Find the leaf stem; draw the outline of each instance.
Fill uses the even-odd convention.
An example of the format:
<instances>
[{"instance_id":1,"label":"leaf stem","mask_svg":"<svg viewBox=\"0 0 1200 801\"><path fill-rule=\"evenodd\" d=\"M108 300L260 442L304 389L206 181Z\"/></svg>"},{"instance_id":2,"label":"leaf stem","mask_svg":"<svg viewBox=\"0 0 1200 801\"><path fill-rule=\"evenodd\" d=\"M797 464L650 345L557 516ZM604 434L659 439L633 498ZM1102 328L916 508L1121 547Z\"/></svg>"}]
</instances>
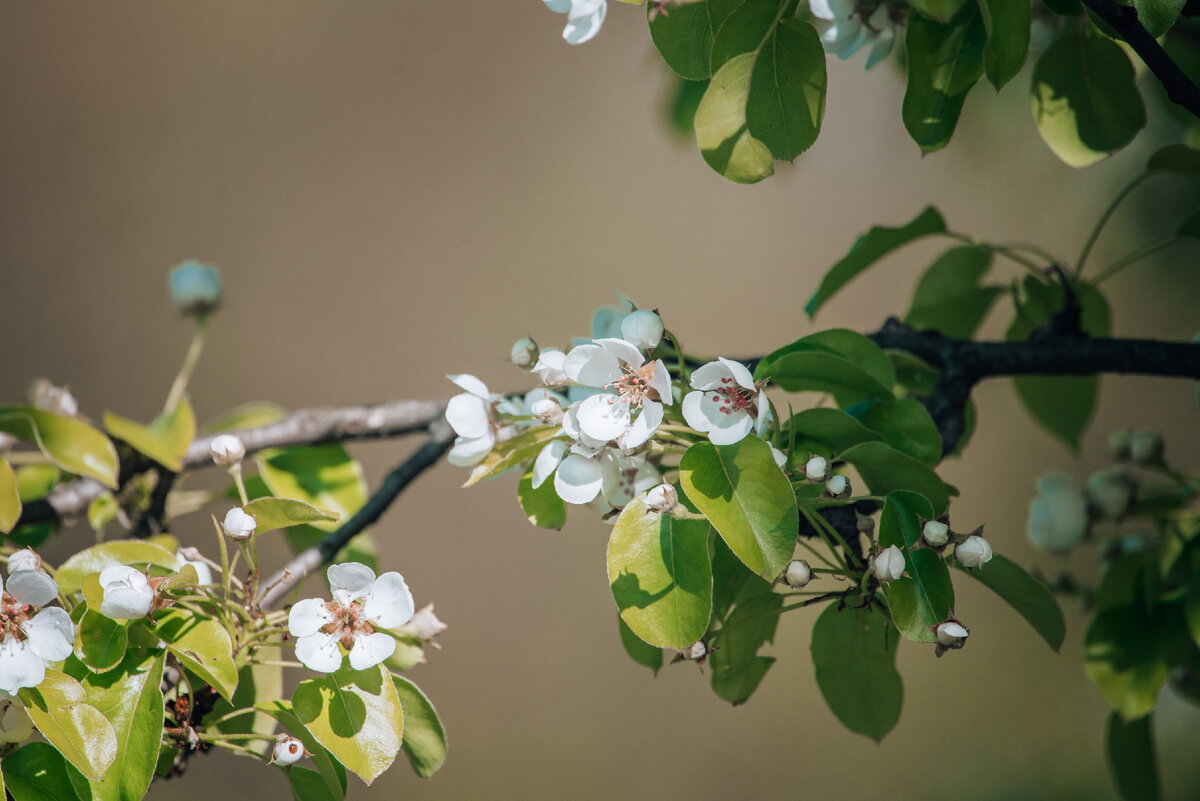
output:
<instances>
[{"instance_id":1,"label":"leaf stem","mask_svg":"<svg viewBox=\"0 0 1200 801\"><path fill-rule=\"evenodd\" d=\"M1112 263L1097 275L1092 284L1097 285L1123 270L1126 267L1180 240L1178 236L1172 235L1163 238L1130 253Z\"/></svg>"},{"instance_id":2,"label":"leaf stem","mask_svg":"<svg viewBox=\"0 0 1200 801\"><path fill-rule=\"evenodd\" d=\"M1080 277L1087 258L1094 246L1102 230L1120 203L1129 194L1149 176L1149 172L1143 172L1126 185L1114 198L1104 211L1091 232L1082 249L1075 265L1074 274L1076 278Z\"/></svg>"},{"instance_id":3,"label":"leaf stem","mask_svg":"<svg viewBox=\"0 0 1200 801\"><path fill-rule=\"evenodd\" d=\"M201 316L196 319L196 325L192 339L182 365L172 384L163 408L163 415L173 414L181 401L192 373L202 353L209 319L205 316Z\"/></svg>"}]
</instances>

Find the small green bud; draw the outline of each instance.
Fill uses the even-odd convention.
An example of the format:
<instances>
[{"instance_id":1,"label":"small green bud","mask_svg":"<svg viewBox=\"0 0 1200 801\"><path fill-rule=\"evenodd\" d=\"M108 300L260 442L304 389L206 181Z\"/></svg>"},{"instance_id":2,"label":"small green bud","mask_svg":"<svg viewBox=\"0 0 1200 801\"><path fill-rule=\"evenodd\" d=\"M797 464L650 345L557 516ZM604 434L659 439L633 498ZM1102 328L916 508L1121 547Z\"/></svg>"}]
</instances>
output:
<instances>
[{"instance_id":1,"label":"small green bud","mask_svg":"<svg viewBox=\"0 0 1200 801\"><path fill-rule=\"evenodd\" d=\"M183 315L202 317L209 315L219 307L222 299L222 282L219 271L215 267L188 260L174 268L170 274L170 294L172 302Z\"/></svg>"}]
</instances>

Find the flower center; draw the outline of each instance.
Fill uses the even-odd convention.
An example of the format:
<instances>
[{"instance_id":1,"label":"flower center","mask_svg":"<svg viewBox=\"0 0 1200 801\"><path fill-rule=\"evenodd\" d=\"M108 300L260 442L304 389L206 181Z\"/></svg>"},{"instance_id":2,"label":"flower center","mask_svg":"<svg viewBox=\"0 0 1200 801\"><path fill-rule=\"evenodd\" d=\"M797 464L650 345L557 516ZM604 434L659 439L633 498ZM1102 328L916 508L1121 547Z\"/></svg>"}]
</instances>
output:
<instances>
[{"instance_id":1,"label":"flower center","mask_svg":"<svg viewBox=\"0 0 1200 801\"><path fill-rule=\"evenodd\" d=\"M640 368L636 369L626 364L622 366L622 376L615 381L605 385L605 389L612 388L616 390L620 401L624 402L633 407L640 407L646 399L658 399L658 393L650 385L654 370L654 362L648 362Z\"/></svg>"},{"instance_id":2,"label":"flower center","mask_svg":"<svg viewBox=\"0 0 1200 801\"><path fill-rule=\"evenodd\" d=\"M321 631L328 634L339 634L341 643L347 650L351 649L357 636L361 634L366 635L373 634L375 630L371 623L362 618L362 606L357 602L351 602L347 607L343 607L336 601L331 601L326 604L327 610L334 616L334 620L322 627Z\"/></svg>"},{"instance_id":3,"label":"flower center","mask_svg":"<svg viewBox=\"0 0 1200 801\"><path fill-rule=\"evenodd\" d=\"M727 415L738 413L746 413L756 417L757 409L755 401L756 393L737 384L732 377L721 378L720 386L708 392L712 401L719 404L718 411Z\"/></svg>"},{"instance_id":4,"label":"flower center","mask_svg":"<svg viewBox=\"0 0 1200 801\"><path fill-rule=\"evenodd\" d=\"M25 639L25 634L21 627L23 623L29 619L30 605L19 603L5 591L0 597L0 641L10 638L20 641Z\"/></svg>"}]
</instances>

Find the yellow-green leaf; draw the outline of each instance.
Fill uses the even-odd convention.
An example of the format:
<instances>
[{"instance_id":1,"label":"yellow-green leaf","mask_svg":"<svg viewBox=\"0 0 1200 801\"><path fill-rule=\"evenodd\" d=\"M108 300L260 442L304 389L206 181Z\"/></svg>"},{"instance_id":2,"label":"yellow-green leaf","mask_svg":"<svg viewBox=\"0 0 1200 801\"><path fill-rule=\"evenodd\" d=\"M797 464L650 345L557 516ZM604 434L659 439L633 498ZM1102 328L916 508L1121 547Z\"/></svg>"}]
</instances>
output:
<instances>
[{"instance_id":1,"label":"yellow-green leaf","mask_svg":"<svg viewBox=\"0 0 1200 801\"><path fill-rule=\"evenodd\" d=\"M179 472L182 467L182 460L195 437L196 425L194 414L189 402L184 397L171 415L159 415L148 426L107 412L104 417L105 427L113 437L123 441L135 450L152 459L172 471Z\"/></svg>"},{"instance_id":2,"label":"yellow-green leaf","mask_svg":"<svg viewBox=\"0 0 1200 801\"><path fill-rule=\"evenodd\" d=\"M106 717L97 709L88 703L85 689L73 678L57 671L48 669L44 680L35 688L20 689L19 695L36 727L51 744L85 776L91 779L101 779L117 757L118 746L115 731Z\"/></svg>"},{"instance_id":3,"label":"yellow-green leaf","mask_svg":"<svg viewBox=\"0 0 1200 801\"><path fill-rule=\"evenodd\" d=\"M7 460L0 458L0 532L7 533L11 531L20 518L22 506L15 473Z\"/></svg>"},{"instance_id":4,"label":"yellow-green leaf","mask_svg":"<svg viewBox=\"0 0 1200 801\"><path fill-rule=\"evenodd\" d=\"M80 420L29 406L0 407L0 430L35 445L59 467L77 474L92 477L111 488L116 488L118 476L118 458L111 441L104 434Z\"/></svg>"}]
</instances>

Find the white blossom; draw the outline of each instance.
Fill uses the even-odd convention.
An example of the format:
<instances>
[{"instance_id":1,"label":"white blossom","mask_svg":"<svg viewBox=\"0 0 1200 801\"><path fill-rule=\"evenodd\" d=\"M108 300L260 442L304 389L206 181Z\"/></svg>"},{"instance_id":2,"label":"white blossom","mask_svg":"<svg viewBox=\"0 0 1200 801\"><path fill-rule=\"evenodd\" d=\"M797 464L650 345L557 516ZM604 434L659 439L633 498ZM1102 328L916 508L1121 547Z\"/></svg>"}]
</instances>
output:
<instances>
[{"instance_id":1,"label":"white blossom","mask_svg":"<svg viewBox=\"0 0 1200 801\"><path fill-rule=\"evenodd\" d=\"M233 507L227 513L222 524L225 534L232 540L239 542L246 541L252 537L257 525L254 517L246 512L240 507Z\"/></svg>"},{"instance_id":2,"label":"white blossom","mask_svg":"<svg viewBox=\"0 0 1200 801\"><path fill-rule=\"evenodd\" d=\"M532 369L532 368L539 358L539 349L536 343L530 338L524 338L514 343L510 351L510 358L513 364L519 368L526 370Z\"/></svg>"},{"instance_id":3,"label":"white blossom","mask_svg":"<svg viewBox=\"0 0 1200 801\"><path fill-rule=\"evenodd\" d=\"M0 690L13 695L22 687L35 687L43 681L47 664L61 661L71 654L75 637L74 625L66 611L57 607L44 608L34 614L34 609L47 603L58 594L57 585L51 577L37 571L19 570L9 576L7 584L0 582Z\"/></svg>"},{"instance_id":4,"label":"white blossom","mask_svg":"<svg viewBox=\"0 0 1200 801\"><path fill-rule=\"evenodd\" d=\"M948 543L950 530L948 524L935 520L930 520L925 523L922 530L922 537L926 543L935 548L940 548Z\"/></svg>"},{"instance_id":5,"label":"white blossom","mask_svg":"<svg viewBox=\"0 0 1200 801\"><path fill-rule=\"evenodd\" d=\"M333 597L329 603L319 598L300 600L289 612L289 632L296 640L296 657L306 666L315 671L329 673L341 668L344 659L340 646L348 651L351 668L362 670L377 664L391 656L396 646L394 638L378 629L394 629L408 622L415 615L413 598L401 575L393 570L377 577L370 568L359 562L330 565L327 571Z\"/></svg>"},{"instance_id":6,"label":"white blossom","mask_svg":"<svg viewBox=\"0 0 1200 801\"><path fill-rule=\"evenodd\" d=\"M817 482L823 482L828 479L830 472L829 461L824 457L817 455L811 455L805 465L805 475L810 481Z\"/></svg>"},{"instance_id":7,"label":"white blossom","mask_svg":"<svg viewBox=\"0 0 1200 801\"><path fill-rule=\"evenodd\" d=\"M107 567L99 574L99 582L103 591L103 598L99 612L113 620L136 619L147 615L153 605L156 594L144 573L128 565L119 564Z\"/></svg>"},{"instance_id":8,"label":"white blossom","mask_svg":"<svg viewBox=\"0 0 1200 801\"><path fill-rule=\"evenodd\" d=\"M546 425L557 426L563 421L563 409L560 403L556 399L549 397L545 397L535 401L531 405L531 413L538 421Z\"/></svg>"},{"instance_id":9,"label":"white blossom","mask_svg":"<svg viewBox=\"0 0 1200 801\"><path fill-rule=\"evenodd\" d=\"M400 627L398 631L409 635L423 642L430 642L448 628L446 624L439 619L434 612L434 604L431 602L417 611L409 622Z\"/></svg>"},{"instance_id":10,"label":"white blossom","mask_svg":"<svg viewBox=\"0 0 1200 801\"><path fill-rule=\"evenodd\" d=\"M783 576L784 582L790 586L799 589L805 586L812 580L813 576L810 565L804 559L798 559L790 562L785 569Z\"/></svg>"},{"instance_id":11,"label":"white blossom","mask_svg":"<svg viewBox=\"0 0 1200 801\"><path fill-rule=\"evenodd\" d=\"M545 349L540 352L537 362L533 366L532 371L538 375L544 385L550 387L562 386L568 383L570 379L563 370L563 365L566 355L563 351L556 349Z\"/></svg>"},{"instance_id":12,"label":"white blossom","mask_svg":"<svg viewBox=\"0 0 1200 801\"><path fill-rule=\"evenodd\" d=\"M651 511L659 513L668 513L678 505L678 494L673 485L664 483L656 486L648 491L645 501L646 507Z\"/></svg>"},{"instance_id":13,"label":"white blossom","mask_svg":"<svg viewBox=\"0 0 1200 801\"><path fill-rule=\"evenodd\" d=\"M872 567L876 579L883 584L901 578L905 570L906 563L904 555L900 548L895 545L882 550L874 559Z\"/></svg>"},{"instance_id":14,"label":"white blossom","mask_svg":"<svg viewBox=\"0 0 1200 801\"><path fill-rule=\"evenodd\" d=\"M31 401L34 406L53 413L74 418L78 413L78 405L76 400L67 388L54 385L48 380L44 378L39 378L34 383L31 390Z\"/></svg>"},{"instance_id":15,"label":"white blossom","mask_svg":"<svg viewBox=\"0 0 1200 801\"><path fill-rule=\"evenodd\" d=\"M695 391L689 393L683 398L682 411L686 422L695 430L706 434L714 445L726 445L738 442L753 431L761 433L769 419L769 404L761 386L756 385L749 370L739 362L722 358L695 369L689 382Z\"/></svg>"},{"instance_id":16,"label":"white blossom","mask_svg":"<svg viewBox=\"0 0 1200 801\"><path fill-rule=\"evenodd\" d=\"M196 571L199 585L208 585L214 583L212 572L209 563L196 547L181 547L176 556L176 570L182 569L186 565L191 565Z\"/></svg>"},{"instance_id":17,"label":"white blossom","mask_svg":"<svg viewBox=\"0 0 1200 801\"><path fill-rule=\"evenodd\" d=\"M285 767L295 764L305 755L306 751L301 741L297 737L281 735L273 749L271 762Z\"/></svg>"},{"instance_id":18,"label":"white blossom","mask_svg":"<svg viewBox=\"0 0 1200 801\"><path fill-rule=\"evenodd\" d=\"M971 568L979 567L991 560L993 556L993 550L985 538L977 534L972 534L955 546L954 556L964 567Z\"/></svg>"},{"instance_id":19,"label":"white blossom","mask_svg":"<svg viewBox=\"0 0 1200 801\"><path fill-rule=\"evenodd\" d=\"M621 471L616 450L606 446L592 447L581 442L571 443L557 439L548 443L540 452L534 463L532 479L533 487L538 489L552 474L556 493L566 502L573 504L587 504L602 495L608 497L615 494L620 479Z\"/></svg>"},{"instance_id":20,"label":"white blossom","mask_svg":"<svg viewBox=\"0 0 1200 801\"><path fill-rule=\"evenodd\" d=\"M670 378L661 360L647 362L636 346L622 339L603 338L573 348L564 359L563 369L569 378L580 385L613 390L593 395L579 402L576 414L580 430L594 441L605 442L621 439L622 448L633 449L649 440L662 421L664 403L670 405L672 401Z\"/></svg>"},{"instance_id":21,"label":"white blossom","mask_svg":"<svg viewBox=\"0 0 1200 801\"><path fill-rule=\"evenodd\" d=\"M485 384L474 376L463 374L446 377L466 391L450 399L447 406L446 419L457 435L455 442L448 455L450 463L463 467L473 466L485 458L497 441L499 428L494 416L494 405L500 398L491 394Z\"/></svg>"},{"instance_id":22,"label":"white blossom","mask_svg":"<svg viewBox=\"0 0 1200 801\"><path fill-rule=\"evenodd\" d=\"M848 59L863 46L871 45L865 68L869 69L887 57L891 52L895 38L895 27L888 13L887 3L880 3L868 16L856 0L809 0L810 9L814 17L834 22L820 37L825 51L835 54L840 59Z\"/></svg>"},{"instance_id":23,"label":"white blossom","mask_svg":"<svg viewBox=\"0 0 1200 801\"><path fill-rule=\"evenodd\" d=\"M664 326L660 316L654 310L636 310L624 317L621 323L621 337L625 340L640 348L648 351L654 349L660 342L664 332Z\"/></svg>"},{"instance_id":24,"label":"white blossom","mask_svg":"<svg viewBox=\"0 0 1200 801\"><path fill-rule=\"evenodd\" d=\"M1027 529L1028 539L1036 546L1045 550L1059 552L1071 549L1083 539L1088 527L1087 500L1082 489L1069 477L1061 474L1048 474L1039 478L1036 485L1040 496L1031 501Z\"/></svg>"},{"instance_id":25,"label":"white blossom","mask_svg":"<svg viewBox=\"0 0 1200 801\"><path fill-rule=\"evenodd\" d=\"M833 475L826 481L826 491L832 498L839 499L843 499L851 496L851 486L847 477L843 475Z\"/></svg>"},{"instance_id":26,"label":"white blossom","mask_svg":"<svg viewBox=\"0 0 1200 801\"><path fill-rule=\"evenodd\" d=\"M238 436L230 434L221 434L214 437L210 443L210 454L215 464L225 466L239 464L245 456L246 450L244 443Z\"/></svg>"},{"instance_id":27,"label":"white blossom","mask_svg":"<svg viewBox=\"0 0 1200 801\"><path fill-rule=\"evenodd\" d=\"M952 619L943 622L937 625L935 632L938 644L946 648L951 648L962 647L970 631L957 621Z\"/></svg>"},{"instance_id":28,"label":"white blossom","mask_svg":"<svg viewBox=\"0 0 1200 801\"><path fill-rule=\"evenodd\" d=\"M33 724L22 702L16 696L0 689L0 743L14 743L21 742L29 738L33 731Z\"/></svg>"},{"instance_id":29,"label":"white blossom","mask_svg":"<svg viewBox=\"0 0 1200 801\"><path fill-rule=\"evenodd\" d=\"M41 559L39 555L29 547L15 552L8 557L7 566L9 574L24 570L31 570L36 571L40 569L41 565Z\"/></svg>"},{"instance_id":30,"label":"white blossom","mask_svg":"<svg viewBox=\"0 0 1200 801\"><path fill-rule=\"evenodd\" d=\"M603 23L607 12L607 0L544 0L547 7L558 13L568 14L568 21L563 33L563 38L570 44L575 45L587 42L596 35Z\"/></svg>"}]
</instances>

